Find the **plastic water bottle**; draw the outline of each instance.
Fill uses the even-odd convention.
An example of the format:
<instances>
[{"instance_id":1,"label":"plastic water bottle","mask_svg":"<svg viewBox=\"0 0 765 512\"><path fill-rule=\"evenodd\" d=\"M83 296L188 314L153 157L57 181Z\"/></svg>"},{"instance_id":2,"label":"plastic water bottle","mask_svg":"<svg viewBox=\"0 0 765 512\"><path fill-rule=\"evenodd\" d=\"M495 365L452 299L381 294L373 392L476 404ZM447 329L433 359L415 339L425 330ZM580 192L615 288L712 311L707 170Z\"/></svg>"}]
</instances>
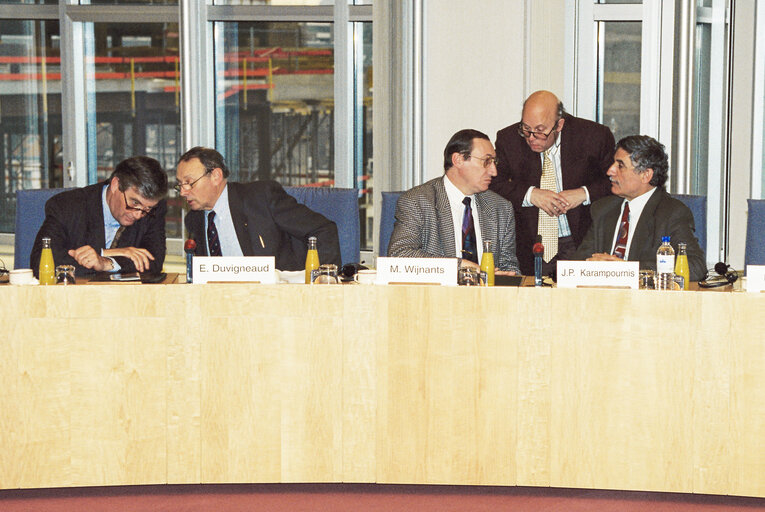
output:
<instances>
[{"instance_id":1,"label":"plastic water bottle","mask_svg":"<svg viewBox=\"0 0 765 512\"><path fill-rule=\"evenodd\" d=\"M657 265L655 287L658 290L672 290L674 287L674 278L675 256L674 250L670 244L670 236L663 236L661 245L657 251Z\"/></svg>"}]
</instances>

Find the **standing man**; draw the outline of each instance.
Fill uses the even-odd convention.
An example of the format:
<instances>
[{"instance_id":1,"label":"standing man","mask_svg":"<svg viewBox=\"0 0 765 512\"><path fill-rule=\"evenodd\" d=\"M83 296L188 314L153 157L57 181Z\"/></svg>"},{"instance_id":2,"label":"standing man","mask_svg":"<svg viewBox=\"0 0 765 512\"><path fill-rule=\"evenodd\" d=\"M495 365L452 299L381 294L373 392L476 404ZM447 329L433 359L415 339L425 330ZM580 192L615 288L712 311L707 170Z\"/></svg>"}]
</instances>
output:
<instances>
[{"instance_id":1,"label":"standing man","mask_svg":"<svg viewBox=\"0 0 765 512\"><path fill-rule=\"evenodd\" d=\"M638 135L623 138L618 142L613 164L608 170L614 196L608 196L594 203L591 209L593 223L573 259L603 261L639 261L641 269L656 269L656 252L661 243L661 236L670 236L673 248L677 252L679 242L686 242L691 281L703 280L706 274L705 256L694 233L695 229L692 212L680 201L671 197L664 189L668 171L668 159L663 145L649 136Z\"/></svg>"},{"instance_id":2,"label":"standing man","mask_svg":"<svg viewBox=\"0 0 765 512\"><path fill-rule=\"evenodd\" d=\"M438 177L412 189L400 196L396 208L394 228L388 248L388 257L458 257L461 265L477 268L482 254L482 240L491 240L497 273L514 274L519 271L515 251L515 222L512 204L488 190L491 177L496 175L496 155L488 136L478 131L469 129L457 132L449 141L444 151L444 176Z\"/></svg>"},{"instance_id":3,"label":"standing man","mask_svg":"<svg viewBox=\"0 0 765 512\"><path fill-rule=\"evenodd\" d=\"M175 188L186 200L191 210L185 217L185 226L196 243L196 256L274 256L276 268L283 270L304 270L308 237L317 236L320 262L341 265L341 258L337 228L333 222L296 201L276 181L260 181L249 183L228 182L229 171L222 156L216 150L196 146L180 157L176 172L177 184Z\"/></svg>"},{"instance_id":4,"label":"standing man","mask_svg":"<svg viewBox=\"0 0 765 512\"><path fill-rule=\"evenodd\" d=\"M59 265L74 265L77 276L91 274L100 271L119 272L161 272L166 252L165 233L166 196L168 188L167 176L157 160L143 155L125 159L117 165L108 181L60 193L48 200L45 206L45 219L37 235L30 257L30 264L37 277L43 237L49 237L55 263Z\"/></svg>"},{"instance_id":5,"label":"standing man","mask_svg":"<svg viewBox=\"0 0 765 512\"><path fill-rule=\"evenodd\" d=\"M549 91L537 91L529 96L524 103L521 121L498 131L496 145L499 162L496 175L492 180L491 189L512 202L516 212L518 257L522 274L534 275L533 246L538 235L542 235L545 248L543 274L554 272L557 259L570 259L581 242L590 224L589 205L596 200L609 194L610 185L606 172L613 160L614 137L608 127L567 114L558 98Z\"/></svg>"}]
</instances>

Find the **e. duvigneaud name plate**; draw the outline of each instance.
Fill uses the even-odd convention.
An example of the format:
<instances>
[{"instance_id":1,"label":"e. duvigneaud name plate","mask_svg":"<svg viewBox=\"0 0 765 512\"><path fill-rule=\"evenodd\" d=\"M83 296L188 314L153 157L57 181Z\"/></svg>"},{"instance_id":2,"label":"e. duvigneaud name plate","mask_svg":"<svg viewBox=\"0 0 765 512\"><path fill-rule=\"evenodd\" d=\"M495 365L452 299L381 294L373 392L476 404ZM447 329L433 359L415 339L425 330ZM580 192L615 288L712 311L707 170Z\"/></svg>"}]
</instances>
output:
<instances>
[{"instance_id":1,"label":"e. duvigneaud name plate","mask_svg":"<svg viewBox=\"0 0 765 512\"><path fill-rule=\"evenodd\" d=\"M457 286L457 272L458 260L454 258L415 258L377 257L377 273L376 284L391 284L395 283L404 284L412 283L421 284L435 284L451 286Z\"/></svg>"},{"instance_id":2,"label":"e. duvigneaud name plate","mask_svg":"<svg viewBox=\"0 0 765 512\"><path fill-rule=\"evenodd\" d=\"M753 292L757 293L765 291L765 265L746 265L746 288L747 292Z\"/></svg>"},{"instance_id":3,"label":"e. duvigneaud name plate","mask_svg":"<svg viewBox=\"0 0 765 512\"><path fill-rule=\"evenodd\" d=\"M557 261L557 287L562 288L593 287L624 288L639 289L639 262L633 261L622 262L604 261Z\"/></svg>"},{"instance_id":4,"label":"e. duvigneaud name plate","mask_svg":"<svg viewBox=\"0 0 765 512\"><path fill-rule=\"evenodd\" d=\"M199 256L193 256L193 284L204 284L210 282L254 282L266 284L276 284L275 260L274 256L244 256L240 257L230 256L215 257Z\"/></svg>"}]
</instances>

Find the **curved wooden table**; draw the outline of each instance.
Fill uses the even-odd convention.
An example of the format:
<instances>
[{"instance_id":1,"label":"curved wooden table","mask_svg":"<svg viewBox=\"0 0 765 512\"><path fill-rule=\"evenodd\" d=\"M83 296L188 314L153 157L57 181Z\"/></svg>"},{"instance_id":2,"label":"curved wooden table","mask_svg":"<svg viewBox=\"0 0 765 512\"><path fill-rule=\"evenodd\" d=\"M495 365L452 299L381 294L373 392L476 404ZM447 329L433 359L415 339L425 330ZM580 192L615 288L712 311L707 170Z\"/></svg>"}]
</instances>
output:
<instances>
[{"instance_id":1,"label":"curved wooden table","mask_svg":"<svg viewBox=\"0 0 765 512\"><path fill-rule=\"evenodd\" d=\"M545 486L765 496L765 348L765 296L742 293L668 292L587 289L477 288L213 284L209 285L121 285L54 287L0 286L0 489L173 483L264 482L352 482Z\"/></svg>"}]
</instances>

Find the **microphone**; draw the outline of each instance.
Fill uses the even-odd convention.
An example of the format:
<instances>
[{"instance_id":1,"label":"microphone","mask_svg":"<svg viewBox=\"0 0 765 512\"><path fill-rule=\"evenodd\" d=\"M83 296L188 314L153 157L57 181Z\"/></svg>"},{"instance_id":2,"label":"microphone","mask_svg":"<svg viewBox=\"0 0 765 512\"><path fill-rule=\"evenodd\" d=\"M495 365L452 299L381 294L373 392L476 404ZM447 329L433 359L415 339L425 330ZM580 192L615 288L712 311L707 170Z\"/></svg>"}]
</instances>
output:
<instances>
[{"instance_id":1,"label":"microphone","mask_svg":"<svg viewBox=\"0 0 765 512\"><path fill-rule=\"evenodd\" d=\"M192 261L193 257L196 247L196 243L192 238L185 240L184 247L186 262L186 283L193 283L193 270Z\"/></svg>"},{"instance_id":2,"label":"microphone","mask_svg":"<svg viewBox=\"0 0 765 512\"><path fill-rule=\"evenodd\" d=\"M699 286L703 288L711 288L723 286L734 283L738 278L737 272L729 265L723 262L719 262L714 265L714 270L717 275L710 277L708 274L706 279L699 282Z\"/></svg>"},{"instance_id":3,"label":"microphone","mask_svg":"<svg viewBox=\"0 0 765 512\"><path fill-rule=\"evenodd\" d=\"M534 262L535 282L535 286L542 286L542 263L544 251L544 247L542 243L542 235L537 235L536 242L533 246Z\"/></svg>"}]
</instances>

